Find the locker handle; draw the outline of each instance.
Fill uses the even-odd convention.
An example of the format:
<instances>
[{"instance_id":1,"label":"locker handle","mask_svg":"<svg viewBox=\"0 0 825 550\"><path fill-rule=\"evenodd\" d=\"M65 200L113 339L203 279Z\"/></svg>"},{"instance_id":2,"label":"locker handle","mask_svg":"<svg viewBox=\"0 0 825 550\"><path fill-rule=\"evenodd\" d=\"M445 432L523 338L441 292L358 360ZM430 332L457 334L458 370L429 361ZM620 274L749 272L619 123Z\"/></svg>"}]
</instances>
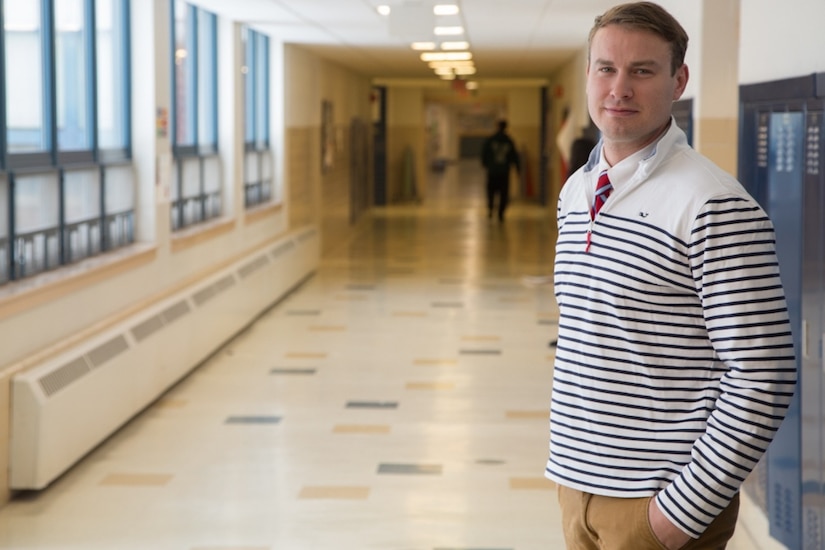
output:
<instances>
[{"instance_id":1,"label":"locker handle","mask_svg":"<svg viewBox=\"0 0 825 550\"><path fill-rule=\"evenodd\" d=\"M808 349L808 323L806 319L802 319L802 331L801 338L802 358L806 360L809 356Z\"/></svg>"}]
</instances>

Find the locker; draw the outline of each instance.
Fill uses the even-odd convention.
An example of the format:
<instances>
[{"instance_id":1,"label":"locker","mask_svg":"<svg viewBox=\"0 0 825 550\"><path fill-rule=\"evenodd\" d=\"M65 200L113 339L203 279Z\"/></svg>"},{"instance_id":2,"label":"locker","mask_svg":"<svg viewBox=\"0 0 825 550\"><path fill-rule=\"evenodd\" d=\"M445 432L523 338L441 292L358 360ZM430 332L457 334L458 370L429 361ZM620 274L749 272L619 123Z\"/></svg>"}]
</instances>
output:
<instances>
[{"instance_id":1,"label":"locker","mask_svg":"<svg viewBox=\"0 0 825 550\"><path fill-rule=\"evenodd\" d=\"M803 406L801 422L802 460L801 468L802 498L802 548L820 550L824 547L822 498L823 486L822 425L823 421L822 408L823 382L822 359L823 310L823 260L823 205L823 145L822 134L825 129L822 102L810 101L807 107L804 150L804 177L802 227L802 301L801 305L800 364L802 377L805 383L800 388Z\"/></svg>"},{"instance_id":2,"label":"locker","mask_svg":"<svg viewBox=\"0 0 825 550\"><path fill-rule=\"evenodd\" d=\"M800 380L792 406L773 444L745 488L764 510L769 522L771 535L792 550L825 550L823 535L823 440L823 408L821 404L825 385L823 374L823 278L825 264L822 214L825 203L823 189L823 131L825 80L822 74L740 87L740 143L739 178L768 213L776 227L777 251L791 319Z\"/></svg>"}]
</instances>

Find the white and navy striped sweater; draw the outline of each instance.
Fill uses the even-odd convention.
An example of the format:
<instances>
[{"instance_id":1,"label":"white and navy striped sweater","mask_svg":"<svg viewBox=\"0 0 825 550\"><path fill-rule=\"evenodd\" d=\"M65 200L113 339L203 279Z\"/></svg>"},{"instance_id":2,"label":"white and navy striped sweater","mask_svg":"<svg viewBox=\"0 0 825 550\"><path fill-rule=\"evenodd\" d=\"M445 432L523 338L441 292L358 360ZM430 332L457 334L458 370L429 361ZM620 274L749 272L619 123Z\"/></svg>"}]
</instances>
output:
<instances>
[{"instance_id":1,"label":"white and navy striped sweater","mask_svg":"<svg viewBox=\"0 0 825 550\"><path fill-rule=\"evenodd\" d=\"M630 180L617 187L593 223L590 249L585 251L589 220L587 190L595 187L600 144L587 163L562 188L558 212L559 233L555 261L555 293L561 313L552 392L550 452L545 474L556 482L585 492L620 497L658 496L658 505L669 519L697 538L734 496L767 447L784 416L796 385L796 371L791 331L776 258L773 227L765 213L736 180L688 146L684 133L673 123Z\"/></svg>"}]
</instances>

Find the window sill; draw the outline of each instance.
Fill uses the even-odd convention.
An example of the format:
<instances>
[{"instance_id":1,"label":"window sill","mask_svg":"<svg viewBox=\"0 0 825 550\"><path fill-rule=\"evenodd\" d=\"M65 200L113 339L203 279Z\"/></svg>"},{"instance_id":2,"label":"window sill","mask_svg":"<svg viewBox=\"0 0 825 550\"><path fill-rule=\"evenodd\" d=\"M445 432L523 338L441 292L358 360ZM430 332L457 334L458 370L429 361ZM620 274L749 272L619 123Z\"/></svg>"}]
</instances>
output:
<instances>
[{"instance_id":1,"label":"window sill","mask_svg":"<svg viewBox=\"0 0 825 550\"><path fill-rule=\"evenodd\" d=\"M49 302L58 300L72 293L98 283L119 274L153 262L158 251L155 244L137 243L43 273L8 283L0 287L0 320L4 319Z\"/></svg>"},{"instance_id":2,"label":"window sill","mask_svg":"<svg viewBox=\"0 0 825 550\"><path fill-rule=\"evenodd\" d=\"M235 219L225 218L219 218L219 219L199 224L189 228L174 232L171 238L171 251L174 253L188 249L234 230L236 223Z\"/></svg>"},{"instance_id":3,"label":"window sill","mask_svg":"<svg viewBox=\"0 0 825 550\"><path fill-rule=\"evenodd\" d=\"M246 210L244 219L245 223L255 223L269 217L274 214L283 211L283 204L279 202L278 203L270 202L269 203L265 203Z\"/></svg>"}]
</instances>

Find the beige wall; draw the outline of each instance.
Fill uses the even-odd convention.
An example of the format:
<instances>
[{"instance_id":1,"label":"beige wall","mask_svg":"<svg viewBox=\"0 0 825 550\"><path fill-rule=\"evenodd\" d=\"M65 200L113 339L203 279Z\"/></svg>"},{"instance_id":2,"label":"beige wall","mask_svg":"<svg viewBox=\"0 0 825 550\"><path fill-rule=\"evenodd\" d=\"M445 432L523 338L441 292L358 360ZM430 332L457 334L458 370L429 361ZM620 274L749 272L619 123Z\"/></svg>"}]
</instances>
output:
<instances>
[{"instance_id":1,"label":"beige wall","mask_svg":"<svg viewBox=\"0 0 825 550\"><path fill-rule=\"evenodd\" d=\"M585 128L591 124L587 106L586 91L586 75L587 53L585 47L571 57L570 61L554 74L549 85L550 102L549 125L550 141L548 145L550 162L549 171L550 178L548 193L548 205L554 207L566 175L563 171L561 154L556 141L564 119L563 112L569 111L569 123L573 125L575 138L580 136Z\"/></svg>"},{"instance_id":2,"label":"beige wall","mask_svg":"<svg viewBox=\"0 0 825 550\"><path fill-rule=\"evenodd\" d=\"M695 124L694 147L731 174L738 174L738 124L739 106L738 89L740 0L703 0L701 14L702 26L697 36L691 36L692 47L698 50L701 71L694 75L699 81L695 84L699 91L694 101L694 118Z\"/></svg>"},{"instance_id":3,"label":"beige wall","mask_svg":"<svg viewBox=\"0 0 825 550\"><path fill-rule=\"evenodd\" d=\"M424 199L427 165L424 93L421 87L391 87L387 88L387 144L386 148L387 160L387 184L386 195L388 203L407 202Z\"/></svg>"},{"instance_id":4,"label":"beige wall","mask_svg":"<svg viewBox=\"0 0 825 550\"><path fill-rule=\"evenodd\" d=\"M321 58L304 48L294 45L284 45L284 54L284 152L290 228L314 222L321 227L322 251L328 251L342 245L349 239L353 226L354 213L351 209L351 197L354 192L365 191L353 189L353 185L369 186L371 181L352 181L350 164L353 150L350 127L354 118L370 127L371 117L370 99L371 85L369 80ZM331 104L333 120L329 142L331 165L323 167L321 152L322 128L322 104L325 100Z\"/></svg>"},{"instance_id":5,"label":"beige wall","mask_svg":"<svg viewBox=\"0 0 825 550\"><path fill-rule=\"evenodd\" d=\"M520 183L515 177L511 178L514 198L523 197L538 198L538 180L541 149L540 131L541 113L541 97L540 88L536 86L516 87L506 90L508 127L511 136L515 142L521 156L522 171Z\"/></svg>"}]
</instances>

